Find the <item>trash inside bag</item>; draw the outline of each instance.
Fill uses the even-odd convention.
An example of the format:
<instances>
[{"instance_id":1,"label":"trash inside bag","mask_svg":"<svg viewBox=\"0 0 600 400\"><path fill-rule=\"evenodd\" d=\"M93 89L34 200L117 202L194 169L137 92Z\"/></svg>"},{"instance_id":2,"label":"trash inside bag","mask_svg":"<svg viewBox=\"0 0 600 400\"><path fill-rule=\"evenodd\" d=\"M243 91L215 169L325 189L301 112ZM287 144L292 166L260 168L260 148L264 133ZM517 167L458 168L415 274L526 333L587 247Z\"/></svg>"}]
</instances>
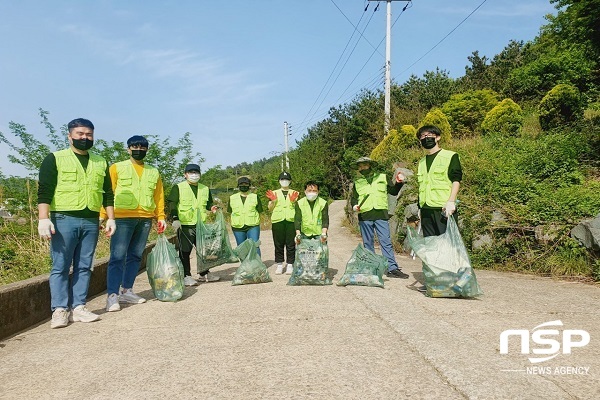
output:
<instances>
[{"instance_id":1,"label":"trash inside bag","mask_svg":"<svg viewBox=\"0 0 600 400\"><path fill-rule=\"evenodd\" d=\"M197 269L198 273L204 272L213 267L227 263L234 263L240 260L234 255L231 247L224 217L222 212L218 211L215 215L215 221L211 223L202 222L199 211L198 214L198 222L196 226L196 249Z\"/></svg>"},{"instance_id":2,"label":"trash inside bag","mask_svg":"<svg viewBox=\"0 0 600 400\"><path fill-rule=\"evenodd\" d=\"M376 254L365 248L363 244L359 244L353 253L350 259L346 265L346 270L336 285L341 286L353 285L377 287L384 288L383 275L387 269L388 265L387 259L384 256Z\"/></svg>"},{"instance_id":3,"label":"trash inside bag","mask_svg":"<svg viewBox=\"0 0 600 400\"><path fill-rule=\"evenodd\" d=\"M448 218L447 228L444 234L437 236L421 237L410 226L407 231L407 237L412 249L423 263L423 271L425 278L426 294L430 297L474 297L484 294L479 286L466 249L454 218Z\"/></svg>"},{"instance_id":4,"label":"trash inside bag","mask_svg":"<svg viewBox=\"0 0 600 400\"><path fill-rule=\"evenodd\" d=\"M156 244L152 251L148 254L146 264L146 269L149 281L156 298L161 301L176 301L182 297L183 293L184 285L183 281L184 277L183 266L179 258L174 245L170 243L164 234L160 234L157 239Z\"/></svg>"},{"instance_id":5,"label":"trash inside bag","mask_svg":"<svg viewBox=\"0 0 600 400\"><path fill-rule=\"evenodd\" d=\"M292 286L297 285L328 285L333 284L329 275L328 263L329 259L328 245L322 243L320 239L313 239L303 238L300 243L296 245L296 255L292 273L287 284Z\"/></svg>"},{"instance_id":6,"label":"trash inside bag","mask_svg":"<svg viewBox=\"0 0 600 400\"><path fill-rule=\"evenodd\" d=\"M248 239L243 242L235 249L233 251L242 261L235 273L233 278L232 285L241 285L248 284L272 282L266 266L262 261L256 250L260 245L260 241L255 242L251 239Z\"/></svg>"}]
</instances>

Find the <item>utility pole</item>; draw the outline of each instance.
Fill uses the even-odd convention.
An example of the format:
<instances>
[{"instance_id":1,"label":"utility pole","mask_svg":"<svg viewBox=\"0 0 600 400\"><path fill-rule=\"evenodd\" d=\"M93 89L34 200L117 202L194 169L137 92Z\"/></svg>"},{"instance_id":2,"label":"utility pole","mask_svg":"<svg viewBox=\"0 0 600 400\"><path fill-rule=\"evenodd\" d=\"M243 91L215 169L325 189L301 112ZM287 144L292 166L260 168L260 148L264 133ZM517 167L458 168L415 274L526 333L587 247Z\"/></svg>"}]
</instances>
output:
<instances>
[{"instance_id":1,"label":"utility pole","mask_svg":"<svg viewBox=\"0 0 600 400\"><path fill-rule=\"evenodd\" d=\"M391 5L392 1L406 1L410 2L412 0L385 0L387 4L386 19L386 51L385 74L385 92L384 115L384 136L388 135L390 126L391 94ZM371 1L383 1L381 0L368 0Z\"/></svg>"},{"instance_id":2,"label":"utility pole","mask_svg":"<svg viewBox=\"0 0 600 400\"><path fill-rule=\"evenodd\" d=\"M289 172L289 158L288 154L289 150L288 140L289 134L289 130L288 123L284 121L284 131L285 157L285 171ZM283 166L282 164L282 168L283 170Z\"/></svg>"}]
</instances>

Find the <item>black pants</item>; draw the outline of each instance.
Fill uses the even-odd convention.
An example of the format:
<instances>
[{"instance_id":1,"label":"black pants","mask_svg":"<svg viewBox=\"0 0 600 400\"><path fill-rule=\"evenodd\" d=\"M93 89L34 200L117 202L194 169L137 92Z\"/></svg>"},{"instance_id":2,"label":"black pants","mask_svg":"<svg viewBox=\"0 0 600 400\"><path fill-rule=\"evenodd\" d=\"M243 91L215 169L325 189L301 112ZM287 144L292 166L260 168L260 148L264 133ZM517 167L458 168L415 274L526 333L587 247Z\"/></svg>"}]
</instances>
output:
<instances>
[{"instance_id":1,"label":"black pants","mask_svg":"<svg viewBox=\"0 0 600 400\"><path fill-rule=\"evenodd\" d=\"M184 272L184 276L191 276L191 268L190 259L191 253L196 244L196 225L182 225L181 229L177 230L177 234L179 245L179 256L181 261L183 265ZM200 276L205 276L209 271L205 271L200 274Z\"/></svg>"},{"instance_id":2,"label":"black pants","mask_svg":"<svg viewBox=\"0 0 600 400\"><path fill-rule=\"evenodd\" d=\"M421 211L421 227L424 237L433 236L437 236L442 234L446 232L447 222L447 217L443 216L441 208L437 209L423 208ZM458 215L456 211L452 216L457 223L458 221Z\"/></svg>"},{"instance_id":3,"label":"black pants","mask_svg":"<svg viewBox=\"0 0 600 400\"><path fill-rule=\"evenodd\" d=\"M293 264L295 260L295 231L294 222L285 220L278 222L272 224L272 229L275 252L275 263L283 263L284 259L284 248L285 248L287 263L289 264Z\"/></svg>"}]
</instances>

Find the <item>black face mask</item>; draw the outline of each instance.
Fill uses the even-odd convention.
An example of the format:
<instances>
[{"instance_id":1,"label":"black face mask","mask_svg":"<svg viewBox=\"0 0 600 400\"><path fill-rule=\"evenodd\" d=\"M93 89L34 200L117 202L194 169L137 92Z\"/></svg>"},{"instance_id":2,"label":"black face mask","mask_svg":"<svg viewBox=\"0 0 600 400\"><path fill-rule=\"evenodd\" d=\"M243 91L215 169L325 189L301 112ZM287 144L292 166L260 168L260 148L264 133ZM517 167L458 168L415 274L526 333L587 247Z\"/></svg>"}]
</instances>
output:
<instances>
[{"instance_id":1,"label":"black face mask","mask_svg":"<svg viewBox=\"0 0 600 400\"><path fill-rule=\"evenodd\" d=\"M140 150L132 149L131 152L131 157L139 161L144 159L147 153L147 150Z\"/></svg>"},{"instance_id":2,"label":"black face mask","mask_svg":"<svg viewBox=\"0 0 600 400\"><path fill-rule=\"evenodd\" d=\"M86 151L93 147L93 140L90 140L86 138L84 139L72 139L72 143L73 145L76 149Z\"/></svg>"},{"instance_id":3,"label":"black face mask","mask_svg":"<svg viewBox=\"0 0 600 400\"><path fill-rule=\"evenodd\" d=\"M240 191L243 192L248 192L250 188L249 186L239 186Z\"/></svg>"},{"instance_id":4,"label":"black face mask","mask_svg":"<svg viewBox=\"0 0 600 400\"><path fill-rule=\"evenodd\" d=\"M431 149L435 147L436 143L436 141L434 137L426 137L420 140L420 141L422 145L425 149Z\"/></svg>"},{"instance_id":5,"label":"black face mask","mask_svg":"<svg viewBox=\"0 0 600 400\"><path fill-rule=\"evenodd\" d=\"M367 168L369 169L364 169L359 171L361 175L366 176L368 176L371 172L372 171L371 168Z\"/></svg>"}]
</instances>

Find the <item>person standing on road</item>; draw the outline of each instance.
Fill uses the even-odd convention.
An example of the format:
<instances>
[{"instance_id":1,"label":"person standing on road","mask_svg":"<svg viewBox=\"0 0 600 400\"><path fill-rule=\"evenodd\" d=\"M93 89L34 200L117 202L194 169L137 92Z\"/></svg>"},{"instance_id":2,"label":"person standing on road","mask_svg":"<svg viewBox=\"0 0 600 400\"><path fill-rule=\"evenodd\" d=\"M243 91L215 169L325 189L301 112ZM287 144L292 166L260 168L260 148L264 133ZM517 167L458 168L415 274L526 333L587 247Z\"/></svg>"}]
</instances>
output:
<instances>
[{"instance_id":1,"label":"person standing on road","mask_svg":"<svg viewBox=\"0 0 600 400\"><path fill-rule=\"evenodd\" d=\"M248 177L243 176L238 179L238 184L239 192L230 196L230 198L227 211L231 214L231 222L232 230L238 246L247 239L251 239L255 242L259 242L260 232L260 214L263 210L257 195L254 193L250 193L251 181ZM258 246L257 251L258 255L261 256L260 248Z\"/></svg>"},{"instance_id":2,"label":"person standing on road","mask_svg":"<svg viewBox=\"0 0 600 400\"><path fill-rule=\"evenodd\" d=\"M295 224L296 236L295 240L296 244L300 243L301 239L305 238L309 239L320 238L322 243L326 243L329 224L328 207L327 201L319 196L319 184L314 181L308 181L305 185L305 196L296 203L296 211Z\"/></svg>"},{"instance_id":3,"label":"person standing on road","mask_svg":"<svg viewBox=\"0 0 600 400\"><path fill-rule=\"evenodd\" d=\"M279 176L280 189L274 191L269 190L265 193L269 201L268 208L271 212L271 218L273 239L275 251L276 274L282 274L284 260L287 264L286 269L286 274L291 274L293 270L293 264L295 260L295 229L294 224L296 212L295 203L300 193L289 188L292 178L288 172L283 171Z\"/></svg>"},{"instance_id":4,"label":"person standing on road","mask_svg":"<svg viewBox=\"0 0 600 400\"><path fill-rule=\"evenodd\" d=\"M38 195L38 231L41 238L50 239L50 249L52 264L49 280L52 313L51 328L67 327L69 321L84 322L92 322L101 318L86 308L86 302L93 260L99 233L99 218L101 206L105 207L108 219L104 230L108 236L114 235L116 228L113 204L114 199L107 161L103 158L88 151L93 147L94 133L94 125L87 119L79 118L71 121L67 124L69 148L49 154L44 159L40 167ZM70 280L68 275L72 265L74 271Z\"/></svg>"},{"instance_id":5,"label":"person standing on road","mask_svg":"<svg viewBox=\"0 0 600 400\"><path fill-rule=\"evenodd\" d=\"M188 164L184 169L185 181L179 183L172 188L167 199L168 211L173 221L172 226L176 230L179 244L179 256L184 268L184 284L187 286L195 286L199 282L191 276L190 256L193 249L196 244L196 226L198 222L198 212L203 223L206 219L207 211L216 212L217 206L213 206L213 199L208 187L199 182L201 175L199 164ZM208 270L199 274L200 281L209 282L217 281L221 278L212 274Z\"/></svg>"},{"instance_id":6,"label":"person standing on road","mask_svg":"<svg viewBox=\"0 0 600 400\"><path fill-rule=\"evenodd\" d=\"M358 213L359 226L365 248L374 252L374 238L376 232L383 254L388 259L388 270L386 275L391 278L398 278L407 279L409 276L401 271L396 261L390 235L388 208L388 193L394 196L398 194L405 180L404 174L398 173L393 178L393 182L387 179L386 174L374 172L373 167L375 163L368 157L361 157L356 162L358 169L361 176L355 179L351 199L351 204L354 211Z\"/></svg>"},{"instance_id":7,"label":"person standing on road","mask_svg":"<svg viewBox=\"0 0 600 400\"><path fill-rule=\"evenodd\" d=\"M424 237L441 235L446 232L447 218L451 215L457 222L456 201L463 174L458 154L452 151L443 149L439 146L441 131L434 125L420 127L416 134L427 154L419 162L417 175L419 187L419 204L421 219L421 226Z\"/></svg>"},{"instance_id":8,"label":"person standing on road","mask_svg":"<svg viewBox=\"0 0 600 400\"><path fill-rule=\"evenodd\" d=\"M157 230L160 235L166 228L164 205L164 194L162 181L158 170L154 167L143 162L149 147L149 143L145 137L136 135L127 140L127 148L130 158L112 165L109 170L115 197L114 201L117 230L117 234L112 237L110 245L110 257L107 270L107 297L106 310L110 312L121 310L120 303L139 304L146 302L144 298L133 292L133 285L140 268L142 257L152 225L153 217L158 219Z\"/></svg>"}]
</instances>

